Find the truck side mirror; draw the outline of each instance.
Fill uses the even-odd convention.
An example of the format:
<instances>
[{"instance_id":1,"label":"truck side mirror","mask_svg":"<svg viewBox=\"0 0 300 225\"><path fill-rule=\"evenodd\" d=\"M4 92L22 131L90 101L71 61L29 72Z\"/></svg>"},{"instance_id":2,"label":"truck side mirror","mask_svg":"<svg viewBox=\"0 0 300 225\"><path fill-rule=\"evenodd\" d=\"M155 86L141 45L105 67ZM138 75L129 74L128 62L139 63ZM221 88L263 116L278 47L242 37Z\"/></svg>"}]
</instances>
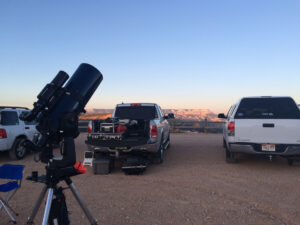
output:
<instances>
[{"instance_id":1,"label":"truck side mirror","mask_svg":"<svg viewBox=\"0 0 300 225\"><path fill-rule=\"evenodd\" d=\"M175 117L173 113L170 113L166 115L165 114L164 119L174 119Z\"/></svg>"},{"instance_id":2,"label":"truck side mirror","mask_svg":"<svg viewBox=\"0 0 300 225\"><path fill-rule=\"evenodd\" d=\"M175 119L175 115L173 113L169 113L168 115L170 119Z\"/></svg>"},{"instance_id":3,"label":"truck side mirror","mask_svg":"<svg viewBox=\"0 0 300 225\"><path fill-rule=\"evenodd\" d=\"M218 118L222 119L226 119L227 118L224 113L220 113L222 114L218 114Z\"/></svg>"}]
</instances>

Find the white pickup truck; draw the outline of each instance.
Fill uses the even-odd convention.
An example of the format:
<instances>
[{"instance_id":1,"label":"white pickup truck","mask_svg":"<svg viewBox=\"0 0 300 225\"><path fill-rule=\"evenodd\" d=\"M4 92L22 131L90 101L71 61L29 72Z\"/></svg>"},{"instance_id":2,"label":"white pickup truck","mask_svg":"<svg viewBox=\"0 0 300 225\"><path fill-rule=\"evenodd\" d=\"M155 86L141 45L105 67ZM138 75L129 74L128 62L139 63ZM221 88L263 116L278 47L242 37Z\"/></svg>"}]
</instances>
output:
<instances>
[{"instance_id":1,"label":"white pickup truck","mask_svg":"<svg viewBox=\"0 0 300 225\"><path fill-rule=\"evenodd\" d=\"M295 102L291 97L246 97L239 100L236 104L232 105L227 115L219 114L218 117L225 120L223 132L223 144L226 150L226 161L229 163L237 162L237 153L257 154L268 155L271 159L274 155L278 155L287 158L289 165L292 165L295 158L300 156L300 112L299 108Z\"/></svg>"}]
</instances>

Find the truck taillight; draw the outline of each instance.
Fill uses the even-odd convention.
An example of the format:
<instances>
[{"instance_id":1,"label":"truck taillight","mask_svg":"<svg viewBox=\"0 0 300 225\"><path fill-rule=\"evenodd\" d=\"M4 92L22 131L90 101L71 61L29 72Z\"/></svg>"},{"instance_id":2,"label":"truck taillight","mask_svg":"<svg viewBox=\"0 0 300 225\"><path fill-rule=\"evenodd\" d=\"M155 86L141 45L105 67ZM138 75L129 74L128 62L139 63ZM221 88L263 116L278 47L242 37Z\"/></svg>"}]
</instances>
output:
<instances>
[{"instance_id":1,"label":"truck taillight","mask_svg":"<svg viewBox=\"0 0 300 225\"><path fill-rule=\"evenodd\" d=\"M126 132L127 128L126 126L122 125L118 125L116 129L116 133L122 133Z\"/></svg>"},{"instance_id":2,"label":"truck taillight","mask_svg":"<svg viewBox=\"0 0 300 225\"><path fill-rule=\"evenodd\" d=\"M88 133L89 135L92 131L92 121L90 121L88 125Z\"/></svg>"},{"instance_id":3,"label":"truck taillight","mask_svg":"<svg viewBox=\"0 0 300 225\"><path fill-rule=\"evenodd\" d=\"M5 129L0 129L0 139L4 139L7 138L7 134Z\"/></svg>"},{"instance_id":4,"label":"truck taillight","mask_svg":"<svg viewBox=\"0 0 300 225\"><path fill-rule=\"evenodd\" d=\"M158 129L156 125L152 125L151 128L151 136L152 138L156 138L158 135Z\"/></svg>"},{"instance_id":5,"label":"truck taillight","mask_svg":"<svg viewBox=\"0 0 300 225\"><path fill-rule=\"evenodd\" d=\"M228 136L234 136L235 134L235 123L233 122L229 122L228 125Z\"/></svg>"}]
</instances>

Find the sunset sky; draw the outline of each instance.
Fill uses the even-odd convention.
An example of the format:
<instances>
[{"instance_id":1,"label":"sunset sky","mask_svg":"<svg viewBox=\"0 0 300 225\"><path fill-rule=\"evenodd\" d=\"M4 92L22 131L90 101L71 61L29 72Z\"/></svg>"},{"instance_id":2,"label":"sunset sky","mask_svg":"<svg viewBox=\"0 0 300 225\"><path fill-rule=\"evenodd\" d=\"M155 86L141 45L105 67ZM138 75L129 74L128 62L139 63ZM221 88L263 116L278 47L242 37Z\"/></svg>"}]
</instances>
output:
<instances>
[{"instance_id":1,"label":"sunset sky","mask_svg":"<svg viewBox=\"0 0 300 225\"><path fill-rule=\"evenodd\" d=\"M64 70L71 76L81 62L91 63L103 73L104 80L88 104L86 108L112 108L119 102L156 102L164 108L185 108L210 109L215 113L227 111L230 105L243 96L273 95L278 96L291 96L300 104L300 1L281 0L193 1L164 0L150 1L135 0L97 1L15 1L3 0L0 4L0 105L14 105L31 107L41 89L52 80L59 70Z\"/></svg>"}]
</instances>

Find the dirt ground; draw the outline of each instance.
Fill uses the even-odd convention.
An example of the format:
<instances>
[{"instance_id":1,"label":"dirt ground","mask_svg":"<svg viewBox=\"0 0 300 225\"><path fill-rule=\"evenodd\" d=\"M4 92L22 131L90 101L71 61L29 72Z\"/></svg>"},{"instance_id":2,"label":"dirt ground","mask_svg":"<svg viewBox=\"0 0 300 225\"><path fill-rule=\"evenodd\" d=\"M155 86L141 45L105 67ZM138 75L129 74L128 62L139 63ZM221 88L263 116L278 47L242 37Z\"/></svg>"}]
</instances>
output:
<instances>
[{"instance_id":1,"label":"dirt ground","mask_svg":"<svg viewBox=\"0 0 300 225\"><path fill-rule=\"evenodd\" d=\"M158 165L150 165L146 172L141 176L126 176L118 167L110 175L94 175L90 166L87 173L73 178L74 182L93 215L98 220L98 224L113 225L127 224L142 225L186 225L197 224L219 225L223 224L230 225L277 225L289 224L293 225L300 224L300 162L294 166L288 166L286 160L278 157L271 162L266 159L249 156L245 157L237 164L226 164L225 155L222 145L222 138L220 134L171 134L171 148L166 151L164 164ZM20 214L17 218L18 224L24 224L40 192L43 184L34 184L24 179L22 187L10 203ZM65 190L71 220L71 224L89 224L82 211L69 190ZM10 161L7 153L0 153L0 163L18 163L26 165L25 177L31 174L31 170L38 170L41 175L44 171L44 164L34 162L31 154L22 161ZM84 142L85 134L76 139L77 157L81 161L86 148ZM12 224L3 209L0 213L0 225ZM41 224L43 210L44 202L35 220L36 224Z\"/></svg>"}]
</instances>

